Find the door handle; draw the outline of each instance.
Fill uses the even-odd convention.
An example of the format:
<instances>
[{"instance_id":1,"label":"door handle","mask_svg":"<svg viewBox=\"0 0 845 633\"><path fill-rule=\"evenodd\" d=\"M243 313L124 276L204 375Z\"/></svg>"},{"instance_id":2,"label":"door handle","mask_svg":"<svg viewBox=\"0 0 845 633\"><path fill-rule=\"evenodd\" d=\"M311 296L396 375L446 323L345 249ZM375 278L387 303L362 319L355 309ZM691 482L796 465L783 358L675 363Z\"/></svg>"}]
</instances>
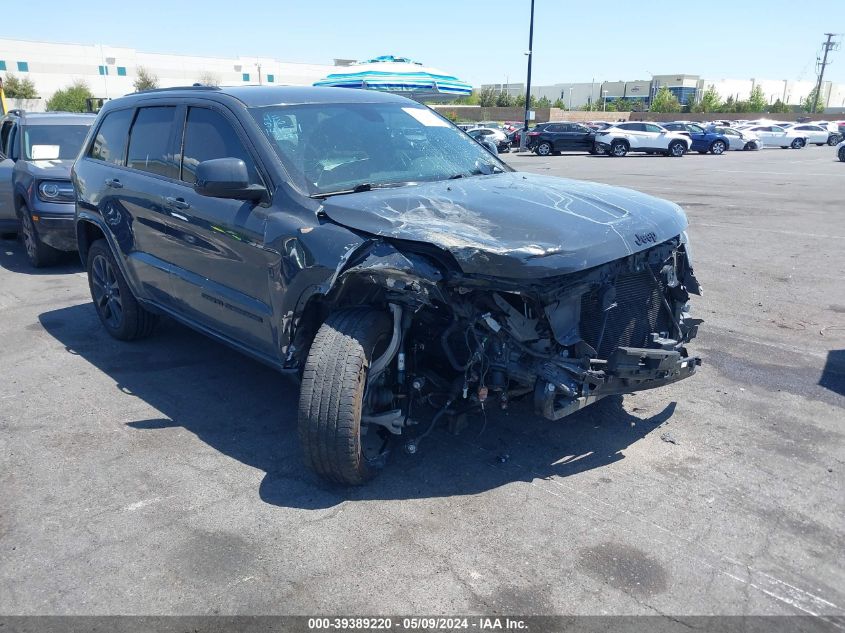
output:
<instances>
[{"instance_id":1,"label":"door handle","mask_svg":"<svg viewBox=\"0 0 845 633\"><path fill-rule=\"evenodd\" d=\"M117 179L115 178L113 179L108 179L105 181L105 185L112 188L122 188L123 186L121 182Z\"/></svg>"},{"instance_id":2,"label":"door handle","mask_svg":"<svg viewBox=\"0 0 845 633\"><path fill-rule=\"evenodd\" d=\"M166 197L165 201L168 206L174 209L185 210L190 208L190 203L186 202L183 198L170 197Z\"/></svg>"}]
</instances>

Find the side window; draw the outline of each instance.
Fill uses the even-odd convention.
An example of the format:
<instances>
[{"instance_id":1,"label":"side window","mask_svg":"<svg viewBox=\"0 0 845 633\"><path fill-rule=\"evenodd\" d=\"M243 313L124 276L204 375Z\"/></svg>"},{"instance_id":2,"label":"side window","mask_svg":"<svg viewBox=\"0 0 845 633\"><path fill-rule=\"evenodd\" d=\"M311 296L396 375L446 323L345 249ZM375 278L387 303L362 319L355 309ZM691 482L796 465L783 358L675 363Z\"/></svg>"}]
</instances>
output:
<instances>
[{"instance_id":1,"label":"side window","mask_svg":"<svg viewBox=\"0 0 845 633\"><path fill-rule=\"evenodd\" d=\"M652 124L644 124L645 128L645 131L655 133L659 133L663 131L662 128L656 125Z\"/></svg>"},{"instance_id":2,"label":"side window","mask_svg":"<svg viewBox=\"0 0 845 633\"><path fill-rule=\"evenodd\" d=\"M185 127L181 173L181 181L192 184L196 182L196 168L199 163L211 159L232 157L242 159L247 166L251 184L261 183L253 160L243 145L229 121L219 112L207 108L189 107Z\"/></svg>"},{"instance_id":3,"label":"side window","mask_svg":"<svg viewBox=\"0 0 845 633\"><path fill-rule=\"evenodd\" d=\"M2 122L2 126L0 126L0 154L8 157L9 152L8 143L13 123L10 119L6 121Z\"/></svg>"},{"instance_id":4,"label":"side window","mask_svg":"<svg viewBox=\"0 0 845 633\"><path fill-rule=\"evenodd\" d=\"M13 122L9 136L7 147L8 157L15 161L17 161L20 157L18 136L20 128L20 125Z\"/></svg>"},{"instance_id":5,"label":"side window","mask_svg":"<svg viewBox=\"0 0 845 633\"><path fill-rule=\"evenodd\" d=\"M96 135L87 155L88 157L118 165L122 165L124 161L124 150L134 109L125 109L111 112L106 115L100 125Z\"/></svg>"},{"instance_id":6,"label":"side window","mask_svg":"<svg viewBox=\"0 0 845 633\"><path fill-rule=\"evenodd\" d=\"M169 152L171 145L172 128L176 111L176 106L152 106L139 109L131 129L127 156L127 167L171 178L176 178L178 170L174 156Z\"/></svg>"},{"instance_id":7,"label":"side window","mask_svg":"<svg viewBox=\"0 0 845 633\"><path fill-rule=\"evenodd\" d=\"M558 127L557 131L562 133L571 132L572 130L572 125L570 124L558 124L557 129Z\"/></svg>"}]
</instances>

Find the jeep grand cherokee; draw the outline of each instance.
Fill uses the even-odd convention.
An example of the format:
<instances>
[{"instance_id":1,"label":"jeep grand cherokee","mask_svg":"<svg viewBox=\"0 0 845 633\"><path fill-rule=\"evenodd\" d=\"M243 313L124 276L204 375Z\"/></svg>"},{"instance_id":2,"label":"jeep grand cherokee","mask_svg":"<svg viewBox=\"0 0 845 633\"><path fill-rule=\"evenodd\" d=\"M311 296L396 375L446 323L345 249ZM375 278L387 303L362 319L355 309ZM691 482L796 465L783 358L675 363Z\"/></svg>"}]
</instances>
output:
<instances>
[{"instance_id":1,"label":"jeep grand cherokee","mask_svg":"<svg viewBox=\"0 0 845 633\"><path fill-rule=\"evenodd\" d=\"M666 385L691 375L700 361L684 348L699 326L688 312L689 293L700 292L691 264L685 213L673 203L617 187L515 172L429 108L401 97L351 89L288 87L195 88L148 91L107 102L72 172L77 195L77 237L96 311L106 330L120 340L138 339L152 333L158 315L167 315L301 380L298 425L306 462L324 478L347 484L361 484L384 466L392 437L411 433L405 447L411 452L436 423L476 408L526 399L540 415L555 421L604 397Z\"/></svg>"}]
</instances>

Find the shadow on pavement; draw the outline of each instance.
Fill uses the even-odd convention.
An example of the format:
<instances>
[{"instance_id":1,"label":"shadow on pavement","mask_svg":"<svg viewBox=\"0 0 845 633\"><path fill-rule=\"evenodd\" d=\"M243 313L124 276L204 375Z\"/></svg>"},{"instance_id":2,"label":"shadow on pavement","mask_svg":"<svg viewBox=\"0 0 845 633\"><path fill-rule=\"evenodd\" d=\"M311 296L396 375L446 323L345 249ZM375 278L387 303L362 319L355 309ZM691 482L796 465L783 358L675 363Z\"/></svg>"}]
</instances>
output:
<instances>
[{"instance_id":1,"label":"shadow on pavement","mask_svg":"<svg viewBox=\"0 0 845 633\"><path fill-rule=\"evenodd\" d=\"M170 320L163 323L151 339L128 344L111 339L100 325L91 303L45 312L38 317L45 330L64 345L68 353L79 355L113 379L118 391L136 396L161 413L163 417L129 422L129 426L143 433L181 426L221 453L266 473L258 491L262 500L269 504L308 509L327 508L349 500L422 498L477 494L512 482L573 475L624 459L623 450L672 417L674 402L655 415L642 418L624 411L621 397L606 399L556 424L534 416L526 404L514 403L508 412L490 411L485 426L479 413L464 432L456 437L439 428L421 443L418 455L406 456L398 442L385 471L369 485L358 488L344 488L325 484L304 467L300 454L296 429L297 387L277 372ZM159 456L163 460L189 459L176 449L174 454ZM420 417L422 429L431 417ZM647 395L639 395L637 402L646 402Z\"/></svg>"},{"instance_id":2,"label":"shadow on pavement","mask_svg":"<svg viewBox=\"0 0 845 633\"><path fill-rule=\"evenodd\" d=\"M818 384L838 394L845 396L845 348L838 350L829 350L824 368Z\"/></svg>"},{"instance_id":3,"label":"shadow on pavement","mask_svg":"<svg viewBox=\"0 0 845 633\"><path fill-rule=\"evenodd\" d=\"M28 261L21 243L17 238L2 237L0 241L0 266L12 272L33 275L54 275L81 272L82 268L78 253L72 252L61 253L55 265L42 268L34 268Z\"/></svg>"}]
</instances>

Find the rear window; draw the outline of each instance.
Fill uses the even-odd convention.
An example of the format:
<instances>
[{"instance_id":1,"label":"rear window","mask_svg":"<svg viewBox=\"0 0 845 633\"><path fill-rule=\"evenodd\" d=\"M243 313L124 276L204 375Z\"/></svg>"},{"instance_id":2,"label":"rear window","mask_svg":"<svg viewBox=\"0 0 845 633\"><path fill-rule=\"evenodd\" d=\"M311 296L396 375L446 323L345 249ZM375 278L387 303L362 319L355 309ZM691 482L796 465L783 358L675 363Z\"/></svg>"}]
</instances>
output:
<instances>
[{"instance_id":1,"label":"rear window","mask_svg":"<svg viewBox=\"0 0 845 633\"><path fill-rule=\"evenodd\" d=\"M176 110L176 106L157 106L140 108L134 122L130 135L128 151L127 165L131 168L171 178L176 178L178 174L177 164L171 151L171 137Z\"/></svg>"},{"instance_id":2,"label":"rear window","mask_svg":"<svg viewBox=\"0 0 845 633\"><path fill-rule=\"evenodd\" d=\"M111 112L106 115L101 123L88 154L90 158L114 164L122 165L124 161L124 150L133 113L133 109L124 109Z\"/></svg>"},{"instance_id":3,"label":"rear window","mask_svg":"<svg viewBox=\"0 0 845 633\"><path fill-rule=\"evenodd\" d=\"M27 124L24 128L24 159L29 160L71 160L76 158L88 132L89 125L35 125Z\"/></svg>"}]
</instances>

